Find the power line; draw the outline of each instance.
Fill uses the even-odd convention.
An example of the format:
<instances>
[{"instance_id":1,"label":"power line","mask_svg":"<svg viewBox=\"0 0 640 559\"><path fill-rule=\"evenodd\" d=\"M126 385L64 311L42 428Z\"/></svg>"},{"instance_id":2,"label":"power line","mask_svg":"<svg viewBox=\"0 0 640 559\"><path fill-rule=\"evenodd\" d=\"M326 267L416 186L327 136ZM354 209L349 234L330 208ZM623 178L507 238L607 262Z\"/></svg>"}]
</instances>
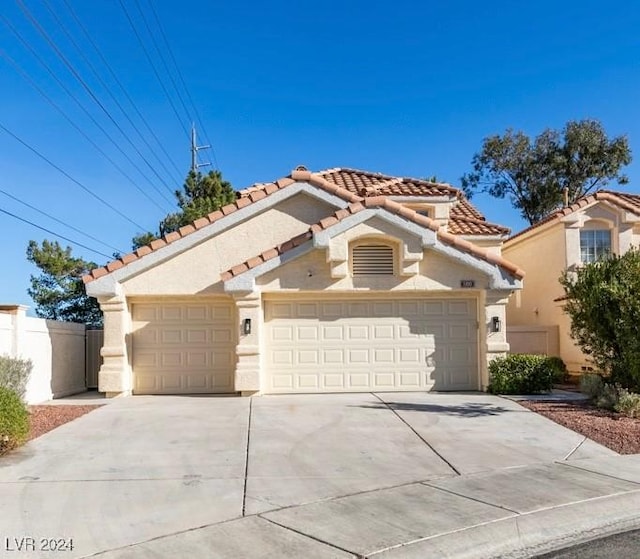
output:
<instances>
[{"instance_id":1,"label":"power line","mask_svg":"<svg viewBox=\"0 0 640 559\"><path fill-rule=\"evenodd\" d=\"M68 0L63 0L64 4L83 33L113 78L144 125L147 130L152 136L168 160L176 171L178 175L182 174L175 162L166 150L164 146L148 123L148 122L135 103L129 94L114 70L107 60L87 29L80 19Z\"/></svg>"},{"instance_id":2,"label":"power line","mask_svg":"<svg viewBox=\"0 0 640 559\"><path fill-rule=\"evenodd\" d=\"M171 176L171 172L166 166L163 160L157 155L155 150L141 132L137 125L133 122L128 113L116 97L112 92L109 86L104 80L91 61L80 47L73 36L68 30L66 25L51 6L49 0L42 0L45 6L67 38L90 69L95 77L116 105L138 136L158 162L169 178Z\"/></svg>"},{"instance_id":3,"label":"power line","mask_svg":"<svg viewBox=\"0 0 640 559\"><path fill-rule=\"evenodd\" d=\"M158 193L162 197L173 206L173 201L170 201L150 180L140 168L95 118L84 106L51 68L0 11L0 17L5 25L32 55L57 83L69 96L87 117L105 136L123 156ZM141 189L136 183L132 181L135 187L151 200L148 194ZM156 204L161 210L161 207Z\"/></svg>"},{"instance_id":4,"label":"power line","mask_svg":"<svg viewBox=\"0 0 640 559\"><path fill-rule=\"evenodd\" d=\"M213 157L216 169L220 170L217 160L213 144L210 140L201 118L196 104L195 103L174 55L163 26L161 22L152 0L147 1L156 22L156 25L159 30L176 71L179 79L186 93L195 115L198 123L203 133L205 139L211 150Z\"/></svg>"},{"instance_id":5,"label":"power line","mask_svg":"<svg viewBox=\"0 0 640 559\"><path fill-rule=\"evenodd\" d=\"M90 239L119 253L123 253L124 251L112 246L89 234L73 226L30 204L22 200L0 188L0 193L27 207L64 226Z\"/></svg>"},{"instance_id":6,"label":"power line","mask_svg":"<svg viewBox=\"0 0 640 559\"><path fill-rule=\"evenodd\" d=\"M70 175L30 145L8 129L0 122L0 129L12 137L55 169L84 190L103 204L119 215L124 219L128 221L140 230L144 231L145 228L128 217L119 210L96 194L90 189Z\"/></svg>"},{"instance_id":7,"label":"power line","mask_svg":"<svg viewBox=\"0 0 640 559\"><path fill-rule=\"evenodd\" d=\"M133 142L117 122L70 62L36 19L22 0L16 0L21 10L40 34L46 41L52 49L72 74L98 106L136 152L169 192L174 193L171 189L164 184L164 181L155 168Z\"/></svg>"},{"instance_id":8,"label":"power line","mask_svg":"<svg viewBox=\"0 0 640 559\"><path fill-rule=\"evenodd\" d=\"M142 21L145 27L165 71L171 82L187 118L187 121L193 121L187 108L182 95L177 85L160 49L153 33L148 23L145 15L139 4L138 0L133 0L141 16Z\"/></svg>"},{"instance_id":9,"label":"power line","mask_svg":"<svg viewBox=\"0 0 640 559\"><path fill-rule=\"evenodd\" d=\"M139 43L154 73L170 104L172 109L186 136L189 138L189 134L185 125L182 121L179 115L174 103L165 86L141 37L137 30L129 12L124 4L122 0L118 1L129 23L131 28Z\"/></svg>"},{"instance_id":10,"label":"power line","mask_svg":"<svg viewBox=\"0 0 640 559\"><path fill-rule=\"evenodd\" d=\"M16 70L40 95L44 97L46 101L58 111L76 131L80 134L108 161L137 189L152 203L162 211L166 211L162 207L141 188L138 185L102 148L87 135L82 128L75 123L60 106L55 103L37 84L4 50L0 49L0 55L12 65Z\"/></svg>"},{"instance_id":11,"label":"power line","mask_svg":"<svg viewBox=\"0 0 640 559\"><path fill-rule=\"evenodd\" d=\"M26 219L16 215L4 209L0 208L0 212L10 216L18 220L28 224L41 230L49 234L59 238L90 251L110 259L112 258L112 255L109 255L78 242L68 238L68 237L61 235L50 230Z\"/></svg>"}]
</instances>

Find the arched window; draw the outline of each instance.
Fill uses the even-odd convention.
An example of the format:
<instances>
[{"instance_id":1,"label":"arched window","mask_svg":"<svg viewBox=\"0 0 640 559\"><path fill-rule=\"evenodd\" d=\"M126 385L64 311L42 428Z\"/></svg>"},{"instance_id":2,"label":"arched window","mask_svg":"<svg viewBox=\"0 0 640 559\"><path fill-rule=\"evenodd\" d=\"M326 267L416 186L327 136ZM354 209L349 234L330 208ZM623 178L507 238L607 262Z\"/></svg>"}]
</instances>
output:
<instances>
[{"instance_id":1,"label":"arched window","mask_svg":"<svg viewBox=\"0 0 640 559\"><path fill-rule=\"evenodd\" d=\"M594 262L610 254L612 250L611 241L611 231L607 229L584 229L580 231L580 241L581 263L587 263Z\"/></svg>"}]
</instances>

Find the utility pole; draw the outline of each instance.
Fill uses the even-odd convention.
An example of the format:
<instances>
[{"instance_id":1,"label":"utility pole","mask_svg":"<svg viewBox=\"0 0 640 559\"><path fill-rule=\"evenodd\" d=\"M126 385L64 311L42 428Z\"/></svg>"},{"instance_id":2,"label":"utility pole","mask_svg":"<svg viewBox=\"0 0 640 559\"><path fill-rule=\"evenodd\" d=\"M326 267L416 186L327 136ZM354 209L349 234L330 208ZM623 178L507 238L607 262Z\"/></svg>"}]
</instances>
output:
<instances>
[{"instance_id":1,"label":"utility pole","mask_svg":"<svg viewBox=\"0 0 640 559\"><path fill-rule=\"evenodd\" d=\"M197 145L195 124L192 124L191 137L191 171L197 172L198 168L204 166L210 165L209 162L198 163L197 159L197 155L198 151L211 148L210 145L199 146Z\"/></svg>"}]
</instances>

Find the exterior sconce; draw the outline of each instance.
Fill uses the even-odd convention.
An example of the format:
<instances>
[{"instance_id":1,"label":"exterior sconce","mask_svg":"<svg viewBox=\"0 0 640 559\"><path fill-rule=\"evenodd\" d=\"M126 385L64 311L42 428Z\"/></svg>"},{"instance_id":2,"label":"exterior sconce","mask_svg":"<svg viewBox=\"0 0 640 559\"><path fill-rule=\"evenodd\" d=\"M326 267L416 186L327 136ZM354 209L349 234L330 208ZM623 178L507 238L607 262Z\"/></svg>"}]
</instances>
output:
<instances>
[{"instance_id":1,"label":"exterior sconce","mask_svg":"<svg viewBox=\"0 0 640 559\"><path fill-rule=\"evenodd\" d=\"M502 327L501 321L499 317L497 316L493 316L491 320L491 328L492 332L500 332Z\"/></svg>"},{"instance_id":2,"label":"exterior sconce","mask_svg":"<svg viewBox=\"0 0 640 559\"><path fill-rule=\"evenodd\" d=\"M245 318L242 323L242 330L244 335L252 334L251 333L251 319L249 318Z\"/></svg>"}]
</instances>

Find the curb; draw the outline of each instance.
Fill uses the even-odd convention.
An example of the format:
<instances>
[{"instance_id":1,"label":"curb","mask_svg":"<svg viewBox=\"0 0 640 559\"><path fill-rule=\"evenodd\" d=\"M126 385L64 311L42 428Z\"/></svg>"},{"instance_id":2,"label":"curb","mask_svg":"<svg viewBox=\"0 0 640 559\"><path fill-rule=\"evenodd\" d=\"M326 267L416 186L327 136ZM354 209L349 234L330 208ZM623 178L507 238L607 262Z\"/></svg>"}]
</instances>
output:
<instances>
[{"instance_id":1,"label":"curb","mask_svg":"<svg viewBox=\"0 0 640 559\"><path fill-rule=\"evenodd\" d=\"M384 558L401 557L405 559L432 557L456 559L515 559L528 558L613 534L640 528L640 489L633 491L591 499L518 515L407 543L384 550L371 553L366 557Z\"/></svg>"}]
</instances>

